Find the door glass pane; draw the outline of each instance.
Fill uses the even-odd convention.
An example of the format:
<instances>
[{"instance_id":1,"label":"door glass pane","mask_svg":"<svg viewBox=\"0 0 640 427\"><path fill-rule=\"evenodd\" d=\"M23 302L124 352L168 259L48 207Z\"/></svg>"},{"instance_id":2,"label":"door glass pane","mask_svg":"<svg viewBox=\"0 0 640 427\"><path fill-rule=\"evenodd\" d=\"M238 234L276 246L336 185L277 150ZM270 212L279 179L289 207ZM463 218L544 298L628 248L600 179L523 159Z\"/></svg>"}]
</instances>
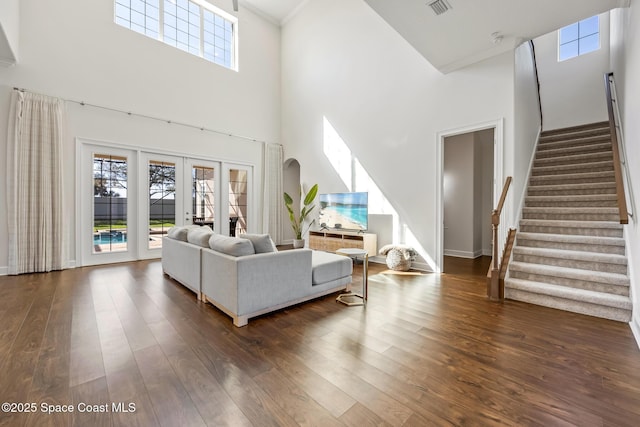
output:
<instances>
[{"instance_id":1,"label":"door glass pane","mask_svg":"<svg viewBox=\"0 0 640 427\"><path fill-rule=\"evenodd\" d=\"M127 250L127 159L123 157L104 154L94 154L93 159L93 174L94 184L93 253L118 252Z\"/></svg>"},{"instance_id":2,"label":"door glass pane","mask_svg":"<svg viewBox=\"0 0 640 427\"><path fill-rule=\"evenodd\" d=\"M192 166L192 202L193 224L203 225L207 225L214 229L214 169L209 167Z\"/></svg>"},{"instance_id":3,"label":"door glass pane","mask_svg":"<svg viewBox=\"0 0 640 427\"><path fill-rule=\"evenodd\" d=\"M247 170L234 169L230 169L229 174L229 213L230 235L233 236L247 232L247 179L248 175Z\"/></svg>"},{"instance_id":4,"label":"door glass pane","mask_svg":"<svg viewBox=\"0 0 640 427\"><path fill-rule=\"evenodd\" d=\"M168 229L175 225L175 187L176 167L175 163L158 161L150 161L148 173L149 209L149 224L148 249L162 248L162 239L167 233Z\"/></svg>"}]
</instances>

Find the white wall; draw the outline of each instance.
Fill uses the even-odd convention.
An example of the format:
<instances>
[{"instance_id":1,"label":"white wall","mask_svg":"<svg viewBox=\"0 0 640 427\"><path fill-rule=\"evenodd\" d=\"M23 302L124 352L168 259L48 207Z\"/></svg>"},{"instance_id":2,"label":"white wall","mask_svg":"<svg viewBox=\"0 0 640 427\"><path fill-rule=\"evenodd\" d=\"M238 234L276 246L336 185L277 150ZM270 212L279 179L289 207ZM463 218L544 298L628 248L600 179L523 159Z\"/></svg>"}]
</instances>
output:
<instances>
[{"instance_id":1,"label":"white wall","mask_svg":"<svg viewBox=\"0 0 640 427\"><path fill-rule=\"evenodd\" d=\"M514 175L509 195L513 200L517 210L510 215L511 222L510 227L516 227L520 217L520 211L528 184L527 180L541 127L540 114L540 107L533 54L530 44L527 42L520 45L515 51L515 73L514 119L515 123L514 138L515 142L514 153L514 170L524 172ZM538 62L538 42L536 39L535 43L536 57ZM545 127L546 125L547 115L545 114Z\"/></svg>"},{"instance_id":2,"label":"white wall","mask_svg":"<svg viewBox=\"0 0 640 427\"><path fill-rule=\"evenodd\" d=\"M436 209L437 133L505 118L505 167L512 172L513 142L513 54L505 54L446 75L439 73L362 0L311 0L282 30L282 58L283 88L282 133L286 156L300 160L302 182L318 182L323 192L344 191L345 186L323 152L323 116L329 121L398 213L400 218L421 245L426 255L432 257L436 256Z\"/></svg>"},{"instance_id":3,"label":"white wall","mask_svg":"<svg viewBox=\"0 0 640 427\"><path fill-rule=\"evenodd\" d=\"M601 48L596 51L560 62L557 61L558 31L534 39L540 81L543 112L543 126L544 130L554 129L606 120L607 116L604 90L603 75L609 71L609 13L600 14L600 26Z\"/></svg>"},{"instance_id":4,"label":"white wall","mask_svg":"<svg viewBox=\"0 0 640 427\"><path fill-rule=\"evenodd\" d=\"M640 122L638 118L640 114L640 100L638 96L640 92L640 54L640 0L631 0L629 9L614 11L612 23L618 26L614 32L615 38L612 42L612 53L616 51L613 63L623 127L628 165L631 177L633 200L640 201ZM636 339L640 345L640 284L638 278L640 267L640 228L639 213L636 205L632 207L634 216L625 228L627 240L627 253L629 262L632 285L632 295L634 303L634 311L632 323Z\"/></svg>"},{"instance_id":5,"label":"white wall","mask_svg":"<svg viewBox=\"0 0 640 427\"><path fill-rule=\"evenodd\" d=\"M112 0L89 2L82 0L63 0L56 2L22 0L20 4L20 62L14 67L0 70L0 117L7 117L11 87L16 86L36 92L195 125L272 142L280 140L280 28L242 8L239 15L239 72L229 70L114 24ZM258 143L113 112L68 103L69 129L65 148L65 166L64 179L68 189L66 204L72 219L77 199L75 193L75 137L79 137L172 151L222 160L253 164L256 179L260 182L262 170L262 145ZM7 235L7 222L4 168L0 168L0 235ZM7 129L5 119L0 121L0 152L5 152ZM0 269L7 264L6 240L0 240ZM232 3L220 0L214 3L229 12ZM259 214L255 226L259 227L262 222ZM69 254L75 253L72 245Z\"/></svg>"},{"instance_id":6,"label":"white wall","mask_svg":"<svg viewBox=\"0 0 640 427\"><path fill-rule=\"evenodd\" d=\"M0 67L3 62L8 65L14 62L18 58L19 46L19 0L2 0L0 3Z\"/></svg>"}]
</instances>

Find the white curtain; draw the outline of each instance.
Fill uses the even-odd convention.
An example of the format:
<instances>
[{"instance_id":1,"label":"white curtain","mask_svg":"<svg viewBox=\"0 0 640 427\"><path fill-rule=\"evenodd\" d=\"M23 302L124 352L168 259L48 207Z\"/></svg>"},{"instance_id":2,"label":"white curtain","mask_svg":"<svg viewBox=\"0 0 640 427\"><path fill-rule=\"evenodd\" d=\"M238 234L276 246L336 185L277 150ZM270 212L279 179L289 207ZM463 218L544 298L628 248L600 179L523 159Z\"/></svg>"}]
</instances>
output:
<instances>
[{"instance_id":1,"label":"white curtain","mask_svg":"<svg viewBox=\"0 0 640 427\"><path fill-rule=\"evenodd\" d=\"M281 244L283 237L283 228L282 224L283 206L284 202L283 197L283 147L279 144L265 144L264 149L263 182L264 188L263 230L270 235L276 244Z\"/></svg>"},{"instance_id":2,"label":"white curtain","mask_svg":"<svg viewBox=\"0 0 640 427\"><path fill-rule=\"evenodd\" d=\"M41 95L14 90L12 94L8 127L7 154L7 190L9 245L8 274L17 274L58 270L64 267L66 240L63 218L62 171L62 145L65 114L62 100Z\"/></svg>"}]
</instances>

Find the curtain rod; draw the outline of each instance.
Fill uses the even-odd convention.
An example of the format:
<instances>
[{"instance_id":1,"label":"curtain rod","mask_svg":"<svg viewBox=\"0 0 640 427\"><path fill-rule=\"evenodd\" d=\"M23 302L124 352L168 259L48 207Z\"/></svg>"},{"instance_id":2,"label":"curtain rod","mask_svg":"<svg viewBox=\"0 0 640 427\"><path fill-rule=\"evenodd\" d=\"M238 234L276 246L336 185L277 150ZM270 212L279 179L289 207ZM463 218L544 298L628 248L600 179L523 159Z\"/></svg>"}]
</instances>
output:
<instances>
[{"instance_id":1,"label":"curtain rod","mask_svg":"<svg viewBox=\"0 0 640 427\"><path fill-rule=\"evenodd\" d=\"M173 124L198 130L205 131L236 138L247 140L253 142L268 144L268 142L254 138L213 129L202 126L198 126L186 123L156 117L113 108L69 99L59 98L64 101L74 103L82 106L86 106L124 114L131 116L139 117L162 122L169 124ZM23 88L13 87L14 90L21 92L36 93Z\"/></svg>"}]
</instances>

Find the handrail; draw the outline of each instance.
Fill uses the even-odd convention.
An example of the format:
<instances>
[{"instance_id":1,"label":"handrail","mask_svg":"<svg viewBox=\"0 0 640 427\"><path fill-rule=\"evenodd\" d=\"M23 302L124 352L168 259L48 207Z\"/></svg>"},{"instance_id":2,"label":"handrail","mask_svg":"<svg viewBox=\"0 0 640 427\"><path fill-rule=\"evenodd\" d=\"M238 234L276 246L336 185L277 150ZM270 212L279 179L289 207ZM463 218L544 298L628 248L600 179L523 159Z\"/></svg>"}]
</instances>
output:
<instances>
[{"instance_id":1,"label":"handrail","mask_svg":"<svg viewBox=\"0 0 640 427\"><path fill-rule=\"evenodd\" d=\"M492 266L487 276L487 295L492 300L501 300L503 297L503 292L500 285L500 269L498 253L498 242L499 238L498 233L500 222L500 218L505 200L507 196L508 190L512 181L512 177L510 176L506 178L497 207L492 212L493 250Z\"/></svg>"},{"instance_id":2,"label":"handrail","mask_svg":"<svg viewBox=\"0 0 640 427\"><path fill-rule=\"evenodd\" d=\"M499 217L503 208L504 203L507 196L507 193L512 180L512 176L510 176L506 178L500 198L497 206L494 212L497 213L498 219L498 226L499 224Z\"/></svg>"},{"instance_id":3,"label":"handrail","mask_svg":"<svg viewBox=\"0 0 640 427\"><path fill-rule=\"evenodd\" d=\"M535 47L533 40L529 40L530 48L531 46L532 58L534 67L535 75L537 86L537 91L539 108L540 122L540 128L543 129L543 116L541 100L540 87L540 83L537 64L536 58Z\"/></svg>"},{"instance_id":4,"label":"handrail","mask_svg":"<svg viewBox=\"0 0 640 427\"><path fill-rule=\"evenodd\" d=\"M609 118L609 124L611 131L611 137L616 188L617 201L619 210L620 224L628 224L628 214L626 198L624 188L624 184L622 178L619 147L618 142L617 130L615 120L611 90L611 83L610 79L613 75L613 73L607 73L604 75L605 81L605 88L608 114Z\"/></svg>"}]
</instances>

